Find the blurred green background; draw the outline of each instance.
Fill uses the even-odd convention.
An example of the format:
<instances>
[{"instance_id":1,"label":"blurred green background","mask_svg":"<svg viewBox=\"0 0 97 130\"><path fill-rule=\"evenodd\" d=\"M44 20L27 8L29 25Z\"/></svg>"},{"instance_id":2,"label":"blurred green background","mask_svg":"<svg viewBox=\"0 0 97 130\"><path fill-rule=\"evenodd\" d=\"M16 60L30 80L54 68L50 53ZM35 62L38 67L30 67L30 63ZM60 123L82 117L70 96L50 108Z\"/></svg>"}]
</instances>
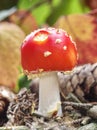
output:
<instances>
[{"instance_id":1,"label":"blurred green background","mask_svg":"<svg viewBox=\"0 0 97 130\"><path fill-rule=\"evenodd\" d=\"M18 11L18 9L26 10L30 10L31 14L32 13L36 20L39 26L44 25L42 24L49 23L47 24L51 25L57 20L59 16L64 15L66 15L76 13L85 13L89 11L91 7L90 7L89 3L90 5L90 0L2 0L4 1L0 1L0 10L10 9L12 7L16 7Z\"/></svg>"}]
</instances>

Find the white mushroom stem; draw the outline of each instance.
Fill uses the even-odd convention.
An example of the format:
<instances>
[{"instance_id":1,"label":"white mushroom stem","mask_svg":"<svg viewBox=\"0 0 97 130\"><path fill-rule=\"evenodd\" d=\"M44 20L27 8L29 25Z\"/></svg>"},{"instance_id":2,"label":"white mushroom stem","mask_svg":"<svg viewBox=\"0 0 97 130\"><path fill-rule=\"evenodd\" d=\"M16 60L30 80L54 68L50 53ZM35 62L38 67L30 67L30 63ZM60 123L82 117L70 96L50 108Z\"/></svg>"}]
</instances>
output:
<instances>
[{"instance_id":1,"label":"white mushroom stem","mask_svg":"<svg viewBox=\"0 0 97 130\"><path fill-rule=\"evenodd\" d=\"M47 74L43 75L40 77L39 88L39 105L38 112L43 115L45 116L49 116L50 117L54 115L56 112L57 114L57 116L62 116L62 111L60 97L59 87L59 83L58 79L57 72L48 72Z\"/></svg>"}]
</instances>

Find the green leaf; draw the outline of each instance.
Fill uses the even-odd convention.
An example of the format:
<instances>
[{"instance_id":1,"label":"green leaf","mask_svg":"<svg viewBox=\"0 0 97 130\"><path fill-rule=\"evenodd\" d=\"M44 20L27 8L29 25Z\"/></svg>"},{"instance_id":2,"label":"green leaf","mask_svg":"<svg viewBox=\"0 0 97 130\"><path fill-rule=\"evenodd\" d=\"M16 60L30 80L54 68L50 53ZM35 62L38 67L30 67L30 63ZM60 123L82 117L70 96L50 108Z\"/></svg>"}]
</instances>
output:
<instances>
[{"instance_id":1,"label":"green leaf","mask_svg":"<svg viewBox=\"0 0 97 130\"><path fill-rule=\"evenodd\" d=\"M38 24L39 25L40 25L44 24L51 11L50 12L50 8L49 4L42 4L41 6L32 11L34 17L35 17Z\"/></svg>"},{"instance_id":2,"label":"green leaf","mask_svg":"<svg viewBox=\"0 0 97 130\"><path fill-rule=\"evenodd\" d=\"M50 4L48 4L48 1L41 0L43 1L37 0L27 0L29 1L25 0L20 0L18 4L19 9L23 9L30 10L28 9L33 8L32 13L34 17L35 17L37 22L39 26L45 23L46 20L50 13L51 8L50 10ZM36 6L36 4L39 4L39 3L41 4Z\"/></svg>"},{"instance_id":3,"label":"green leaf","mask_svg":"<svg viewBox=\"0 0 97 130\"><path fill-rule=\"evenodd\" d=\"M66 1L68 0L62 0L64 1L61 0L61 1L57 7L56 5L55 9L54 7L52 13L50 15L47 20L47 22L49 25L53 25L56 21L58 18L59 17L62 15L66 15L76 13L82 13L86 11L88 11L83 8L83 4L78 0L70 0Z\"/></svg>"},{"instance_id":4,"label":"green leaf","mask_svg":"<svg viewBox=\"0 0 97 130\"><path fill-rule=\"evenodd\" d=\"M29 81L26 75L22 74L19 76L19 78L17 84L18 88L20 89L24 87L28 88L31 81L31 78Z\"/></svg>"},{"instance_id":5,"label":"green leaf","mask_svg":"<svg viewBox=\"0 0 97 130\"><path fill-rule=\"evenodd\" d=\"M60 4L60 0L53 0L52 3L53 7L56 6L58 6Z\"/></svg>"},{"instance_id":6,"label":"green leaf","mask_svg":"<svg viewBox=\"0 0 97 130\"><path fill-rule=\"evenodd\" d=\"M38 2L40 1L38 0L19 0L18 4L18 8L21 9L28 9L29 8Z\"/></svg>"}]
</instances>

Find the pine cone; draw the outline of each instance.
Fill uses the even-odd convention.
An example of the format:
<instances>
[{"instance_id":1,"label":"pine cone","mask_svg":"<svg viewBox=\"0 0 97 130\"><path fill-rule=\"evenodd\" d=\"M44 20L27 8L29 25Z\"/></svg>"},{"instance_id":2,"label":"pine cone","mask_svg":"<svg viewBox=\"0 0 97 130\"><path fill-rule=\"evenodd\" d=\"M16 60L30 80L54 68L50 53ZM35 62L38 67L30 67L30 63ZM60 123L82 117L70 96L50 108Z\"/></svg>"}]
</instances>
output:
<instances>
[{"instance_id":1,"label":"pine cone","mask_svg":"<svg viewBox=\"0 0 97 130\"><path fill-rule=\"evenodd\" d=\"M8 108L7 115L7 116L9 120L7 123L8 127L10 124L11 126L14 125L26 125L26 124L28 125L29 124L30 126L29 122L31 123L33 120L33 118L31 114L32 112L32 108L34 111L34 107L36 110L37 99L35 99L35 95L36 94L32 93L31 92L28 88L28 91L26 88L22 88L24 89L21 89L19 93L17 95L16 99L11 102Z\"/></svg>"},{"instance_id":2,"label":"pine cone","mask_svg":"<svg viewBox=\"0 0 97 130\"><path fill-rule=\"evenodd\" d=\"M74 70L68 73L67 72L65 73L60 73L59 71L58 75L59 77L61 94L63 98L69 95L69 93L72 93L78 97L76 98L78 98L83 102L87 102L87 100L90 101L97 101L97 63L93 64L87 64L80 66L77 67L73 69ZM32 92L32 90L38 95L39 80L34 80L36 81L32 81L30 88ZM33 88L36 90L31 89ZM34 87L33 86L34 83Z\"/></svg>"},{"instance_id":3,"label":"pine cone","mask_svg":"<svg viewBox=\"0 0 97 130\"><path fill-rule=\"evenodd\" d=\"M0 86L0 126L3 126L4 123L7 122L8 119L7 118L6 114L8 106L10 102L15 96L15 94L9 89L3 86Z\"/></svg>"},{"instance_id":4,"label":"pine cone","mask_svg":"<svg viewBox=\"0 0 97 130\"><path fill-rule=\"evenodd\" d=\"M84 64L86 65L76 67L73 71L68 74L68 73L63 74L65 73L63 73L59 76L60 80L61 88L61 94L66 97L69 93L73 93L82 101L87 101L85 100L92 101L97 101L97 63L93 64Z\"/></svg>"},{"instance_id":5,"label":"pine cone","mask_svg":"<svg viewBox=\"0 0 97 130\"><path fill-rule=\"evenodd\" d=\"M0 115L4 114L4 113L7 109L9 103L9 99L8 101L5 97L4 98L0 92Z\"/></svg>"}]
</instances>

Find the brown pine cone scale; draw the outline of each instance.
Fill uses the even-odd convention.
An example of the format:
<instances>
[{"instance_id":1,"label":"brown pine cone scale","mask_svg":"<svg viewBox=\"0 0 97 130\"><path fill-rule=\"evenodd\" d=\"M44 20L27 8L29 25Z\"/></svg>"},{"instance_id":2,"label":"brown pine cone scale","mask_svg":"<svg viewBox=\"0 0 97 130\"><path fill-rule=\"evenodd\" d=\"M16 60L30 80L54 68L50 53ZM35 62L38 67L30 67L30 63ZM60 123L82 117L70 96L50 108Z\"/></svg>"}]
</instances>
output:
<instances>
[{"instance_id":1,"label":"brown pine cone scale","mask_svg":"<svg viewBox=\"0 0 97 130\"><path fill-rule=\"evenodd\" d=\"M68 74L69 73L61 73L63 74L59 76L60 80L61 87L61 91L62 95L66 96L65 97L70 93L74 93L78 98L82 100L97 101L97 63L93 64L86 64L82 66L77 66L79 67L74 68L74 70Z\"/></svg>"}]
</instances>

